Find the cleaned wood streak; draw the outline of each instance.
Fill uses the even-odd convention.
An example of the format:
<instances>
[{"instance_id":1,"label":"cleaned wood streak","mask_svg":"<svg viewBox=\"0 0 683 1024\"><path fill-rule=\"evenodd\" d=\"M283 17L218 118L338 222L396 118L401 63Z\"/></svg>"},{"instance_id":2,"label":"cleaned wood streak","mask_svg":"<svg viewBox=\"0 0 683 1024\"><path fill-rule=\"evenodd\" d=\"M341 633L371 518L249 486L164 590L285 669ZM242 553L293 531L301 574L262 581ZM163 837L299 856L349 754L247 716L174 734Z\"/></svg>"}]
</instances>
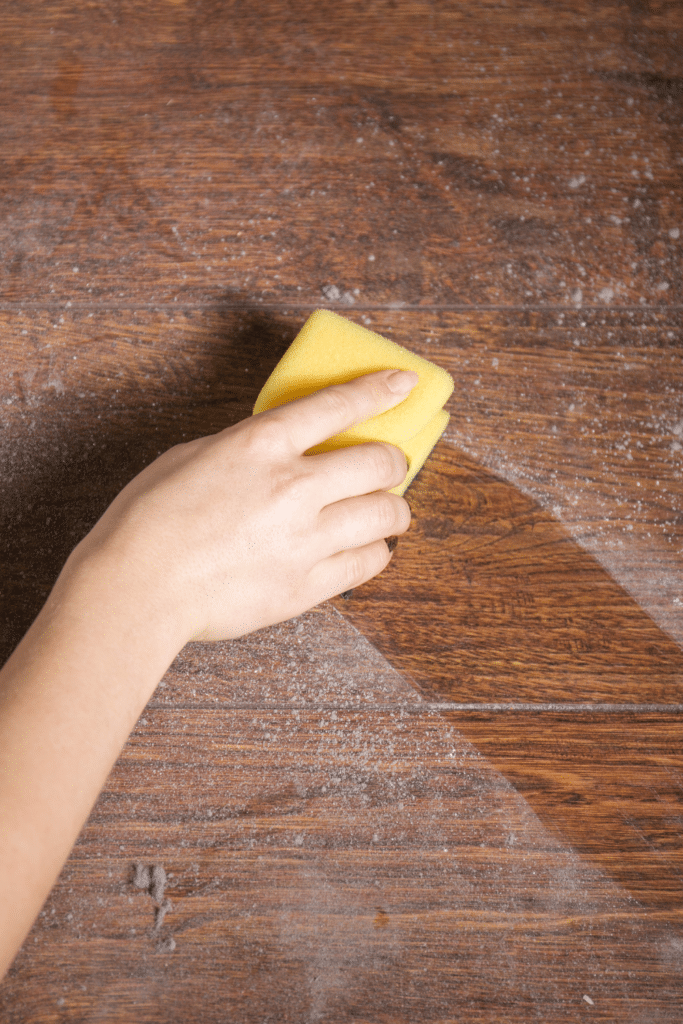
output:
<instances>
[{"instance_id":1,"label":"cleaned wood streak","mask_svg":"<svg viewBox=\"0 0 683 1024\"><path fill-rule=\"evenodd\" d=\"M305 1024L520 1024L581 1020L679 1024L683 999L683 359L683 192L683 4L678 0L503 4L372 0L361 5L274 0L251 6L227 0L46 4L9 1L1 13L0 290L0 560L3 564L1 659L5 660L36 614L68 554L127 481L168 446L222 429L248 415L259 389L310 311L324 304L440 363L455 377L448 430L407 494L414 519L385 573L351 595L238 642L188 645L176 658L132 734L48 902L0 990L0 1018L8 1024ZM134 884L136 861L168 873L163 898Z\"/></svg>"},{"instance_id":2,"label":"cleaned wood streak","mask_svg":"<svg viewBox=\"0 0 683 1024\"><path fill-rule=\"evenodd\" d=\"M569 841L573 850L589 858L641 902L667 911L680 906L683 893L683 849L680 839L681 805L683 801L683 714L590 715L532 714L508 712L503 723L498 716L445 713L445 717L510 781L554 834Z\"/></svg>"},{"instance_id":3,"label":"cleaned wood streak","mask_svg":"<svg viewBox=\"0 0 683 1024\"><path fill-rule=\"evenodd\" d=\"M391 569L365 586L339 607L390 660L432 698L461 702L534 701L540 702L681 703L683 696L683 653L585 550L577 545L555 519L511 485L495 477L442 443L423 471L411 497L414 517L411 532L401 541Z\"/></svg>"}]
</instances>

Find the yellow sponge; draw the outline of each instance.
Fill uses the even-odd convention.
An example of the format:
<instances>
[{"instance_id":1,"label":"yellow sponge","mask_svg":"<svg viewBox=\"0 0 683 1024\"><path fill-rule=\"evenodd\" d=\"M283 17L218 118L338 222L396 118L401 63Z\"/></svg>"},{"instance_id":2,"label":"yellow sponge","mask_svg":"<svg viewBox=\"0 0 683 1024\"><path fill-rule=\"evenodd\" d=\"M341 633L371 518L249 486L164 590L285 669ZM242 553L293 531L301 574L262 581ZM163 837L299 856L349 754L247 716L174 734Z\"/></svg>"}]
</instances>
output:
<instances>
[{"instance_id":1,"label":"yellow sponge","mask_svg":"<svg viewBox=\"0 0 683 1024\"><path fill-rule=\"evenodd\" d=\"M307 455L369 441L382 441L391 443L404 450L410 470L402 484L393 489L394 493L403 494L445 429L449 417L442 407L454 389L453 380L446 371L397 344L330 311L317 310L308 319L266 382L255 403L254 414L283 404L333 384L346 382L364 374L391 368L414 370L419 374L419 383L400 405L351 428L312 448Z\"/></svg>"},{"instance_id":2,"label":"yellow sponge","mask_svg":"<svg viewBox=\"0 0 683 1024\"><path fill-rule=\"evenodd\" d=\"M435 445L443 433L449 421L449 414L442 408L414 437L397 445L403 450L408 462L408 472L406 478L400 486L393 489L394 493L403 494L410 484L426 460Z\"/></svg>"}]
</instances>

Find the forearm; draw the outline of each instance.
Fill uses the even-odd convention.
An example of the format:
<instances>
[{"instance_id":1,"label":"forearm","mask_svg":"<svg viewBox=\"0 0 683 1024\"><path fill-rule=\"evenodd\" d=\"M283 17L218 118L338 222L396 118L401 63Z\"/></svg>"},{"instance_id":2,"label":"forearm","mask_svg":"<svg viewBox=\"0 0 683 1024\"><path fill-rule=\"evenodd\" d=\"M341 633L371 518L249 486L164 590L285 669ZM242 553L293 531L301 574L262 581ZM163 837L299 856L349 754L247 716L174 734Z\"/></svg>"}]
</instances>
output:
<instances>
[{"instance_id":1,"label":"forearm","mask_svg":"<svg viewBox=\"0 0 683 1024\"><path fill-rule=\"evenodd\" d=\"M0 674L0 976L7 968L49 892L118 755L138 717L183 641L167 615L162 614L137 574L100 553L84 556L76 549L39 616Z\"/></svg>"},{"instance_id":2,"label":"forearm","mask_svg":"<svg viewBox=\"0 0 683 1024\"><path fill-rule=\"evenodd\" d=\"M42 612L0 675L0 973L8 966L45 899L134 723L175 655L189 638L228 639L294 617L335 593L355 587L384 569L390 556L383 538L407 531L411 515L405 500L388 492L406 478L405 454L389 445L371 443L308 457L304 453L327 439L398 404L417 383L417 373L380 371L256 416L218 434L169 449L126 486L69 559Z\"/></svg>"}]
</instances>

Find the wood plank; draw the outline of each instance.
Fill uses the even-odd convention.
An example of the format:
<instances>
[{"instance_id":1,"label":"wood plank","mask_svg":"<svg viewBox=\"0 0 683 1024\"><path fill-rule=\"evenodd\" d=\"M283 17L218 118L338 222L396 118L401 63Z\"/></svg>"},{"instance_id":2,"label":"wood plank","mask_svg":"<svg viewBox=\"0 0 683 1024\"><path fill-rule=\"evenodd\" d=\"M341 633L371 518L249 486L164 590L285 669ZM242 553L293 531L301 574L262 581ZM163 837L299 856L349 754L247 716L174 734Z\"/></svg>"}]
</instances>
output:
<instances>
[{"instance_id":1,"label":"wood plank","mask_svg":"<svg viewBox=\"0 0 683 1024\"><path fill-rule=\"evenodd\" d=\"M421 685L430 686L418 672L423 654L410 646L441 607L443 626L439 691L461 700L606 700L646 702L680 701L680 655L647 617L652 615L674 638L683 638L681 523L683 504L679 434L683 396L683 366L675 333L677 318L661 314L604 313L590 321L565 316L559 325L554 314L387 312L373 314L372 327L449 367L457 381L447 436L408 494L415 518L390 571L339 608L355 617L363 606L363 626L386 655L386 599L402 628L392 630L392 642L408 648L400 667ZM305 313L102 311L90 314L64 309L57 318L39 312L3 313L2 456L7 487L3 508L2 554L8 569L6 655L34 616L68 553L126 482L161 451L184 439L214 432L248 415L258 390L305 317ZM397 596L422 578L420 601ZM613 581L610 573L645 607L643 613ZM602 568L571 541L574 537L604 564Z\"/></svg>"},{"instance_id":2,"label":"wood plank","mask_svg":"<svg viewBox=\"0 0 683 1024\"><path fill-rule=\"evenodd\" d=\"M349 707L388 705L394 707L422 705L423 701L416 688L390 666L383 656L337 612L329 602L293 620L234 641L188 644L174 661L151 700L151 707L177 708L191 702L218 708L242 704L266 709L283 705Z\"/></svg>"},{"instance_id":3,"label":"wood plank","mask_svg":"<svg viewBox=\"0 0 683 1024\"><path fill-rule=\"evenodd\" d=\"M448 434L409 494L415 520L387 574L351 599L233 644L191 645L179 655L140 722L0 995L0 1016L9 1023L83 1021L162 1024L222 1021L504 1022L597 1020L678 1022L681 1002L681 739L679 714L683 633L681 316L683 4L679 1L461 4L370 0L362 6L271 1L257 8L216 0L46 4L5 3L0 48L3 216L0 220L0 455L2 462L3 661L37 611L68 552L130 476L175 441L212 432L247 415L260 385L311 308L329 304L450 368L457 380ZM167 866L172 907L156 932L154 899L130 882L136 859ZM574 704L572 713L514 708L524 702ZM489 707L477 713L442 708L452 700ZM630 713L599 710L603 701L632 705ZM637 707L644 701L672 705L657 715Z\"/></svg>"},{"instance_id":4,"label":"wood plank","mask_svg":"<svg viewBox=\"0 0 683 1024\"><path fill-rule=\"evenodd\" d=\"M527 801L549 830L582 856L586 856L644 904L665 908L680 904L683 887L683 714L585 714L531 713L514 711L501 715L444 713L446 718L495 766Z\"/></svg>"},{"instance_id":5,"label":"wood plank","mask_svg":"<svg viewBox=\"0 0 683 1024\"><path fill-rule=\"evenodd\" d=\"M132 737L37 924L0 993L5 1021L60 1021L65 1014L103 1021L169 1021L277 1020L489 1022L574 1019L584 1009L604 1020L676 1019L680 1003L680 913L646 913L610 881L552 836L504 779L460 736L455 723L428 709L320 709L205 708L150 708ZM161 863L169 874L165 896L172 901L161 927L154 932L154 900L132 884L132 862Z\"/></svg>"},{"instance_id":6,"label":"wood plank","mask_svg":"<svg viewBox=\"0 0 683 1024\"><path fill-rule=\"evenodd\" d=\"M335 599L335 606L407 677L432 699L466 703L486 702L683 704L683 653L588 553L577 545L554 519L514 488L442 445L432 455L411 498L413 521L410 532L402 538L390 569L355 592L349 600Z\"/></svg>"},{"instance_id":7,"label":"wood plank","mask_svg":"<svg viewBox=\"0 0 683 1024\"><path fill-rule=\"evenodd\" d=\"M451 444L537 501L563 523L568 530L678 643L683 643L683 490L681 479L683 416L683 361L680 342L683 324L680 314L664 320L658 316L614 314L604 310L567 314L533 313L496 318L484 328L471 318L431 325L430 356L450 370L457 382L447 439Z\"/></svg>"},{"instance_id":8,"label":"wood plank","mask_svg":"<svg viewBox=\"0 0 683 1024\"><path fill-rule=\"evenodd\" d=\"M157 3L143 10L129 0L112 9L88 5L11 4L5 12L0 172L9 185L7 217L0 223L0 293L4 302L144 302L320 303L325 288L358 304L557 305L664 305L680 303L683 208L679 187L683 6L678 2L656 5L531 4L523 8L491 2L474 15L459 5L377 2L344 11L330 1L310 6L270 0L267 15L225 2Z\"/></svg>"}]
</instances>

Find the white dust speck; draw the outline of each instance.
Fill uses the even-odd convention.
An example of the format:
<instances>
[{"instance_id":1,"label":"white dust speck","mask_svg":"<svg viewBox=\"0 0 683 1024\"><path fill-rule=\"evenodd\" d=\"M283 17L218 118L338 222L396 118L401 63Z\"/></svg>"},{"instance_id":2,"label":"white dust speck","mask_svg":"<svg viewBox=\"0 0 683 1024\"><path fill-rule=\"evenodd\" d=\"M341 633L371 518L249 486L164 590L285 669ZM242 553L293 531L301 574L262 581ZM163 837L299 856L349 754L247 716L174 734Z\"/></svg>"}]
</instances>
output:
<instances>
[{"instance_id":1,"label":"white dust speck","mask_svg":"<svg viewBox=\"0 0 683 1024\"><path fill-rule=\"evenodd\" d=\"M677 226L673 228L669 229L668 234L671 239L676 240L680 237L680 230Z\"/></svg>"},{"instance_id":2,"label":"white dust speck","mask_svg":"<svg viewBox=\"0 0 683 1024\"><path fill-rule=\"evenodd\" d=\"M594 1002L589 995L584 994L582 998L588 1004L592 1006L594 1005Z\"/></svg>"},{"instance_id":3,"label":"white dust speck","mask_svg":"<svg viewBox=\"0 0 683 1024\"><path fill-rule=\"evenodd\" d=\"M583 297L582 288L577 288L573 290L571 296L571 300L576 306L580 306L582 302Z\"/></svg>"},{"instance_id":4,"label":"white dust speck","mask_svg":"<svg viewBox=\"0 0 683 1024\"><path fill-rule=\"evenodd\" d=\"M331 284L322 287L322 293L327 300L331 302L338 302L344 305L353 305L355 301L354 295L349 291L342 292L337 285Z\"/></svg>"},{"instance_id":5,"label":"white dust speck","mask_svg":"<svg viewBox=\"0 0 683 1024\"><path fill-rule=\"evenodd\" d=\"M605 287L599 292L598 297L602 302L609 303L613 299L614 295L614 290L610 287Z\"/></svg>"},{"instance_id":6,"label":"white dust speck","mask_svg":"<svg viewBox=\"0 0 683 1024\"><path fill-rule=\"evenodd\" d=\"M579 188L586 180L585 174L581 173L571 178L568 183L570 188L575 189Z\"/></svg>"}]
</instances>

